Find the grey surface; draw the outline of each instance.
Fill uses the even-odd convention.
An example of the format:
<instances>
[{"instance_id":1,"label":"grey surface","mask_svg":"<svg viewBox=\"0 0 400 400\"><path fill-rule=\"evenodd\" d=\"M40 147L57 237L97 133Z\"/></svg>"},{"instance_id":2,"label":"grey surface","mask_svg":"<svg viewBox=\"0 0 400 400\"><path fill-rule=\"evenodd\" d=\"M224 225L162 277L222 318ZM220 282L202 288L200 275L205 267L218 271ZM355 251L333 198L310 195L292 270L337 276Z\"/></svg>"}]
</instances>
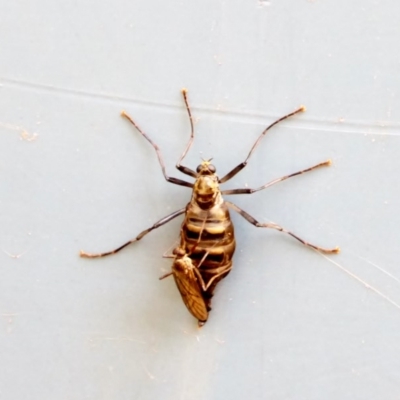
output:
<instances>
[{"instance_id":1,"label":"grey surface","mask_svg":"<svg viewBox=\"0 0 400 400\"><path fill-rule=\"evenodd\" d=\"M144 2L119 0L111 2L69 2L37 1L3 2L0 8L0 192L0 324L0 394L2 399L244 399L398 399L400 367L400 269L398 259L399 197L399 41L398 5L388 1L162 1ZM234 215L238 244L233 273L218 287L209 321L200 331L182 304L172 280L157 281L171 264L160 257L178 237L180 220L174 221L117 255L99 260L79 259L78 250L101 251L116 247L170 212L187 204L191 191L164 181L153 150L118 114L125 108L161 147L171 176L181 176L173 168L189 135L189 126L179 91L187 86L196 119L196 140L185 164L195 167L202 157L213 157L221 175L244 159L254 140L269 122L304 103L309 110L269 132L246 169L225 187L252 187L332 157L335 166L298 177L251 196L235 196L232 200L262 221L273 220L316 244L342 247L342 254L325 258L281 233L257 229ZM371 285L370 289L343 271L341 266Z\"/></svg>"}]
</instances>

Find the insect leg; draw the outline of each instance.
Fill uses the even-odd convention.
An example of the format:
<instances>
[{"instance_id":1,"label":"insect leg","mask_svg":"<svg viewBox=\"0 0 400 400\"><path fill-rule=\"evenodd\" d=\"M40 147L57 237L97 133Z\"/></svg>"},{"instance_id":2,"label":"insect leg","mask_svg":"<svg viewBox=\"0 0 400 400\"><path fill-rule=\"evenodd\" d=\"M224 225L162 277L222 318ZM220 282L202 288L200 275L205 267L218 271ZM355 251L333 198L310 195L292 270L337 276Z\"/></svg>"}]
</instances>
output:
<instances>
[{"instance_id":1,"label":"insect leg","mask_svg":"<svg viewBox=\"0 0 400 400\"><path fill-rule=\"evenodd\" d=\"M176 165L176 168L183 173L192 177L195 178L197 177L197 173L191 169L180 164L185 157L187 153L191 147L194 139L194 124L192 115L188 101L187 96L187 89L183 88L182 93L190 121L191 128L191 132L189 141L186 147Z\"/></svg>"},{"instance_id":2,"label":"insect leg","mask_svg":"<svg viewBox=\"0 0 400 400\"><path fill-rule=\"evenodd\" d=\"M159 276L159 280L162 280L174 274L173 273L171 270L170 272L169 272L165 274L160 277Z\"/></svg>"},{"instance_id":3,"label":"insect leg","mask_svg":"<svg viewBox=\"0 0 400 400\"><path fill-rule=\"evenodd\" d=\"M144 133L131 117L124 111L123 112L122 110L121 115L130 121L142 136L152 145L155 150L164 176L167 181L172 183L175 184L188 187L193 188L193 184L174 177L170 177L167 175L165 166L163 158L161 152L159 148L150 138L147 134Z\"/></svg>"},{"instance_id":4,"label":"insect leg","mask_svg":"<svg viewBox=\"0 0 400 400\"><path fill-rule=\"evenodd\" d=\"M303 112L307 109L303 105L301 107L294 111L280 118L271 124L263 131L254 144L251 149L247 157L244 162L243 162L238 165L223 177L219 179L219 183L224 183L232 178L238 173L246 166L248 161L252 154L259 144L267 132L274 126L280 122L298 113Z\"/></svg>"},{"instance_id":5,"label":"insect leg","mask_svg":"<svg viewBox=\"0 0 400 400\"><path fill-rule=\"evenodd\" d=\"M260 187L255 189L247 188L227 190L221 191L222 195L243 194L251 194L258 191L262 190L275 184L276 183L283 181L287 179L313 170L320 167L325 166L330 166L331 164L331 160L327 160L327 161L320 163L316 165L300 171L276 179Z\"/></svg>"},{"instance_id":6,"label":"insect leg","mask_svg":"<svg viewBox=\"0 0 400 400\"><path fill-rule=\"evenodd\" d=\"M327 249L320 247L314 245L307 242L291 232L274 223L259 223L256 219L240 208L234 204L226 201L227 206L231 208L237 212L249 222L257 227L270 228L275 229L288 234L299 241L303 244L316 250L320 251L324 253L339 253L340 250L338 246L333 249Z\"/></svg>"},{"instance_id":7,"label":"insect leg","mask_svg":"<svg viewBox=\"0 0 400 400\"><path fill-rule=\"evenodd\" d=\"M207 293L208 290L215 281L218 278L222 276L226 275L230 272L231 268L223 270L222 272L216 274L205 284L204 280L200 272L200 268L203 263L209 255L210 251L207 251L203 256L198 264L194 270L201 286L204 292L204 295L208 295L204 298L206 299L209 310L211 310L210 303L211 303L211 299L216 283L214 285L211 291ZM219 242L215 242L213 246L211 246L210 250L216 246ZM194 251L194 248L191 250ZM204 225L203 228L204 230Z\"/></svg>"},{"instance_id":8,"label":"insect leg","mask_svg":"<svg viewBox=\"0 0 400 400\"><path fill-rule=\"evenodd\" d=\"M206 292L208 292L207 291L215 280L220 277L220 276L225 275L230 272L230 268L229 270L225 270L215 275L208 281L207 286L205 283L198 268L198 267L194 269L194 270L201 286L203 291ZM208 254L207 252L205 256L209 255Z\"/></svg>"},{"instance_id":9,"label":"insect leg","mask_svg":"<svg viewBox=\"0 0 400 400\"><path fill-rule=\"evenodd\" d=\"M131 244L138 241L153 230L165 224L178 216L182 214L186 211L186 207L172 213L158 221L151 227L143 231L133 239L114 250L103 253L87 253L82 250L80 252L80 256L86 258L96 258L114 254Z\"/></svg>"}]
</instances>

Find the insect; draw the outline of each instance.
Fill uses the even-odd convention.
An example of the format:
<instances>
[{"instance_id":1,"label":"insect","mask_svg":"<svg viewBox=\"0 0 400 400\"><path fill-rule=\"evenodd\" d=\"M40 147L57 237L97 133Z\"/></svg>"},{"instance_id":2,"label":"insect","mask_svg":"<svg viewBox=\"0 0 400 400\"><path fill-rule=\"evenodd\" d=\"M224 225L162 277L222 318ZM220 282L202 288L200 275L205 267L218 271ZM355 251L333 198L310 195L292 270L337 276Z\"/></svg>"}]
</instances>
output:
<instances>
[{"instance_id":1,"label":"insect","mask_svg":"<svg viewBox=\"0 0 400 400\"><path fill-rule=\"evenodd\" d=\"M339 253L339 248L328 249L316 246L304 240L295 234L272 222L262 223L234 204L223 199L223 195L251 194L257 192L287 179L313 170L323 166L331 165L330 159L303 170L273 180L255 189L247 188L220 190L220 185L228 181L240 172L247 164L251 156L269 130L278 123L305 110L303 106L277 120L265 128L252 147L245 160L239 164L220 179L216 173L216 169L211 160L203 160L195 171L181 164L192 145L194 138L194 123L187 97L187 90L183 88L182 93L188 115L190 120L191 132L189 140L176 165L179 171L195 179L194 183L168 176L160 149L125 111L121 113L152 146L155 150L164 176L167 181L177 185L188 187L192 189L192 196L190 202L184 207L159 220L152 226L140 233L133 239L114 250L102 253L93 254L81 251L80 256L91 258L101 257L117 253L127 246L142 239L147 234L172 220L180 215L185 214L181 229L181 236L180 247L191 261L191 265L185 267L189 270L196 271L193 267L198 269L206 288L202 294L208 310L211 310L211 300L216 286L220 280L227 276L232 267L232 259L235 249L234 229L230 216L229 209L234 210L256 227L271 228L286 233L307 246L324 253ZM180 253L176 255L178 260L183 257Z\"/></svg>"},{"instance_id":2,"label":"insect","mask_svg":"<svg viewBox=\"0 0 400 400\"><path fill-rule=\"evenodd\" d=\"M219 242L216 242L205 252L201 260L197 261L190 258L197 246L201 241L204 230L206 220L204 220L197 242L188 254L183 247L179 246L174 249L172 253L172 257L174 261L170 272L161 276L160 280L172 275L186 307L193 316L197 318L199 327L203 326L207 321L209 312L211 308L207 300L204 296L208 288L218 276L216 275L210 279L206 286L200 272L200 268L208 256L210 252ZM164 256L169 258L171 256Z\"/></svg>"},{"instance_id":3,"label":"insect","mask_svg":"<svg viewBox=\"0 0 400 400\"><path fill-rule=\"evenodd\" d=\"M172 271L160 277L160 280L172 275L173 275L176 285L181 295L183 301L186 307L189 311L198 321L198 326L203 326L208 318L208 313L209 309L203 296L203 286L205 289L205 286L198 268L201 262L196 266L190 256L182 247L176 247L173 251L174 261L172 267Z\"/></svg>"},{"instance_id":4,"label":"insect","mask_svg":"<svg viewBox=\"0 0 400 400\"><path fill-rule=\"evenodd\" d=\"M209 253L209 251L206 252L198 263L190 258L191 255L195 248L195 247L188 254L183 247L179 246L173 250L172 258L174 259L170 273L165 274L159 278L161 280L172 275L174 279L183 301L188 310L198 321L199 327L203 326L206 322L208 318L208 313L210 309L204 297L204 293L207 291L207 287L202 277L199 269ZM204 232L204 223L198 239L197 244L200 242L202 233ZM208 285L212 284L211 280ZM164 256L169 258L172 256Z\"/></svg>"}]
</instances>

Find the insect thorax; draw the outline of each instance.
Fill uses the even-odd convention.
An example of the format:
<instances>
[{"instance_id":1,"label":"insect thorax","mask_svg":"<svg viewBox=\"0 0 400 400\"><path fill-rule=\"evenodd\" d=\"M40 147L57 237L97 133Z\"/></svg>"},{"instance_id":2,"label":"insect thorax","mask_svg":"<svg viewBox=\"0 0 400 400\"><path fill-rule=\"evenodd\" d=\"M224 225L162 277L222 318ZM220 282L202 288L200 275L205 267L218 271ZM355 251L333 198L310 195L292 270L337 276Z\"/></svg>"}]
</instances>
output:
<instances>
[{"instance_id":1,"label":"insect thorax","mask_svg":"<svg viewBox=\"0 0 400 400\"><path fill-rule=\"evenodd\" d=\"M179 273L188 274L194 267L192 261L189 257L185 255L184 257L178 258L174 261L173 268L174 271Z\"/></svg>"},{"instance_id":2,"label":"insect thorax","mask_svg":"<svg viewBox=\"0 0 400 400\"><path fill-rule=\"evenodd\" d=\"M219 187L218 178L215 174L211 175L202 175L198 176L194 185L192 198L192 202L196 202L199 207L204 210L210 209L214 207L214 206L223 202L220 191Z\"/></svg>"}]
</instances>

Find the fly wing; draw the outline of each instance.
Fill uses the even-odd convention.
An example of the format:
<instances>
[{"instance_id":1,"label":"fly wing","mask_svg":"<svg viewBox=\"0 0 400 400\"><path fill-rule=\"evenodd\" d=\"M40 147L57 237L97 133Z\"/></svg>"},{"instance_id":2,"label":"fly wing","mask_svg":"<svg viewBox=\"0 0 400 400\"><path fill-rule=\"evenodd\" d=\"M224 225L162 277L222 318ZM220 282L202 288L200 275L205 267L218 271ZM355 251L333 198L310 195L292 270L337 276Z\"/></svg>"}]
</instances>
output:
<instances>
[{"instance_id":1,"label":"fly wing","mask_svg":"<svg viewBox=\"0 0 400 400\"><path fill-rule=\"evenodd\" d=\"M194 273L190 271L186 274L173 268L173 273L176 284L181 295L182 299L188 310L200 323L204 324L208 320L208 315L207 306L203 297L202 291L195 277Z\"/></svg>"}]
</instances>

